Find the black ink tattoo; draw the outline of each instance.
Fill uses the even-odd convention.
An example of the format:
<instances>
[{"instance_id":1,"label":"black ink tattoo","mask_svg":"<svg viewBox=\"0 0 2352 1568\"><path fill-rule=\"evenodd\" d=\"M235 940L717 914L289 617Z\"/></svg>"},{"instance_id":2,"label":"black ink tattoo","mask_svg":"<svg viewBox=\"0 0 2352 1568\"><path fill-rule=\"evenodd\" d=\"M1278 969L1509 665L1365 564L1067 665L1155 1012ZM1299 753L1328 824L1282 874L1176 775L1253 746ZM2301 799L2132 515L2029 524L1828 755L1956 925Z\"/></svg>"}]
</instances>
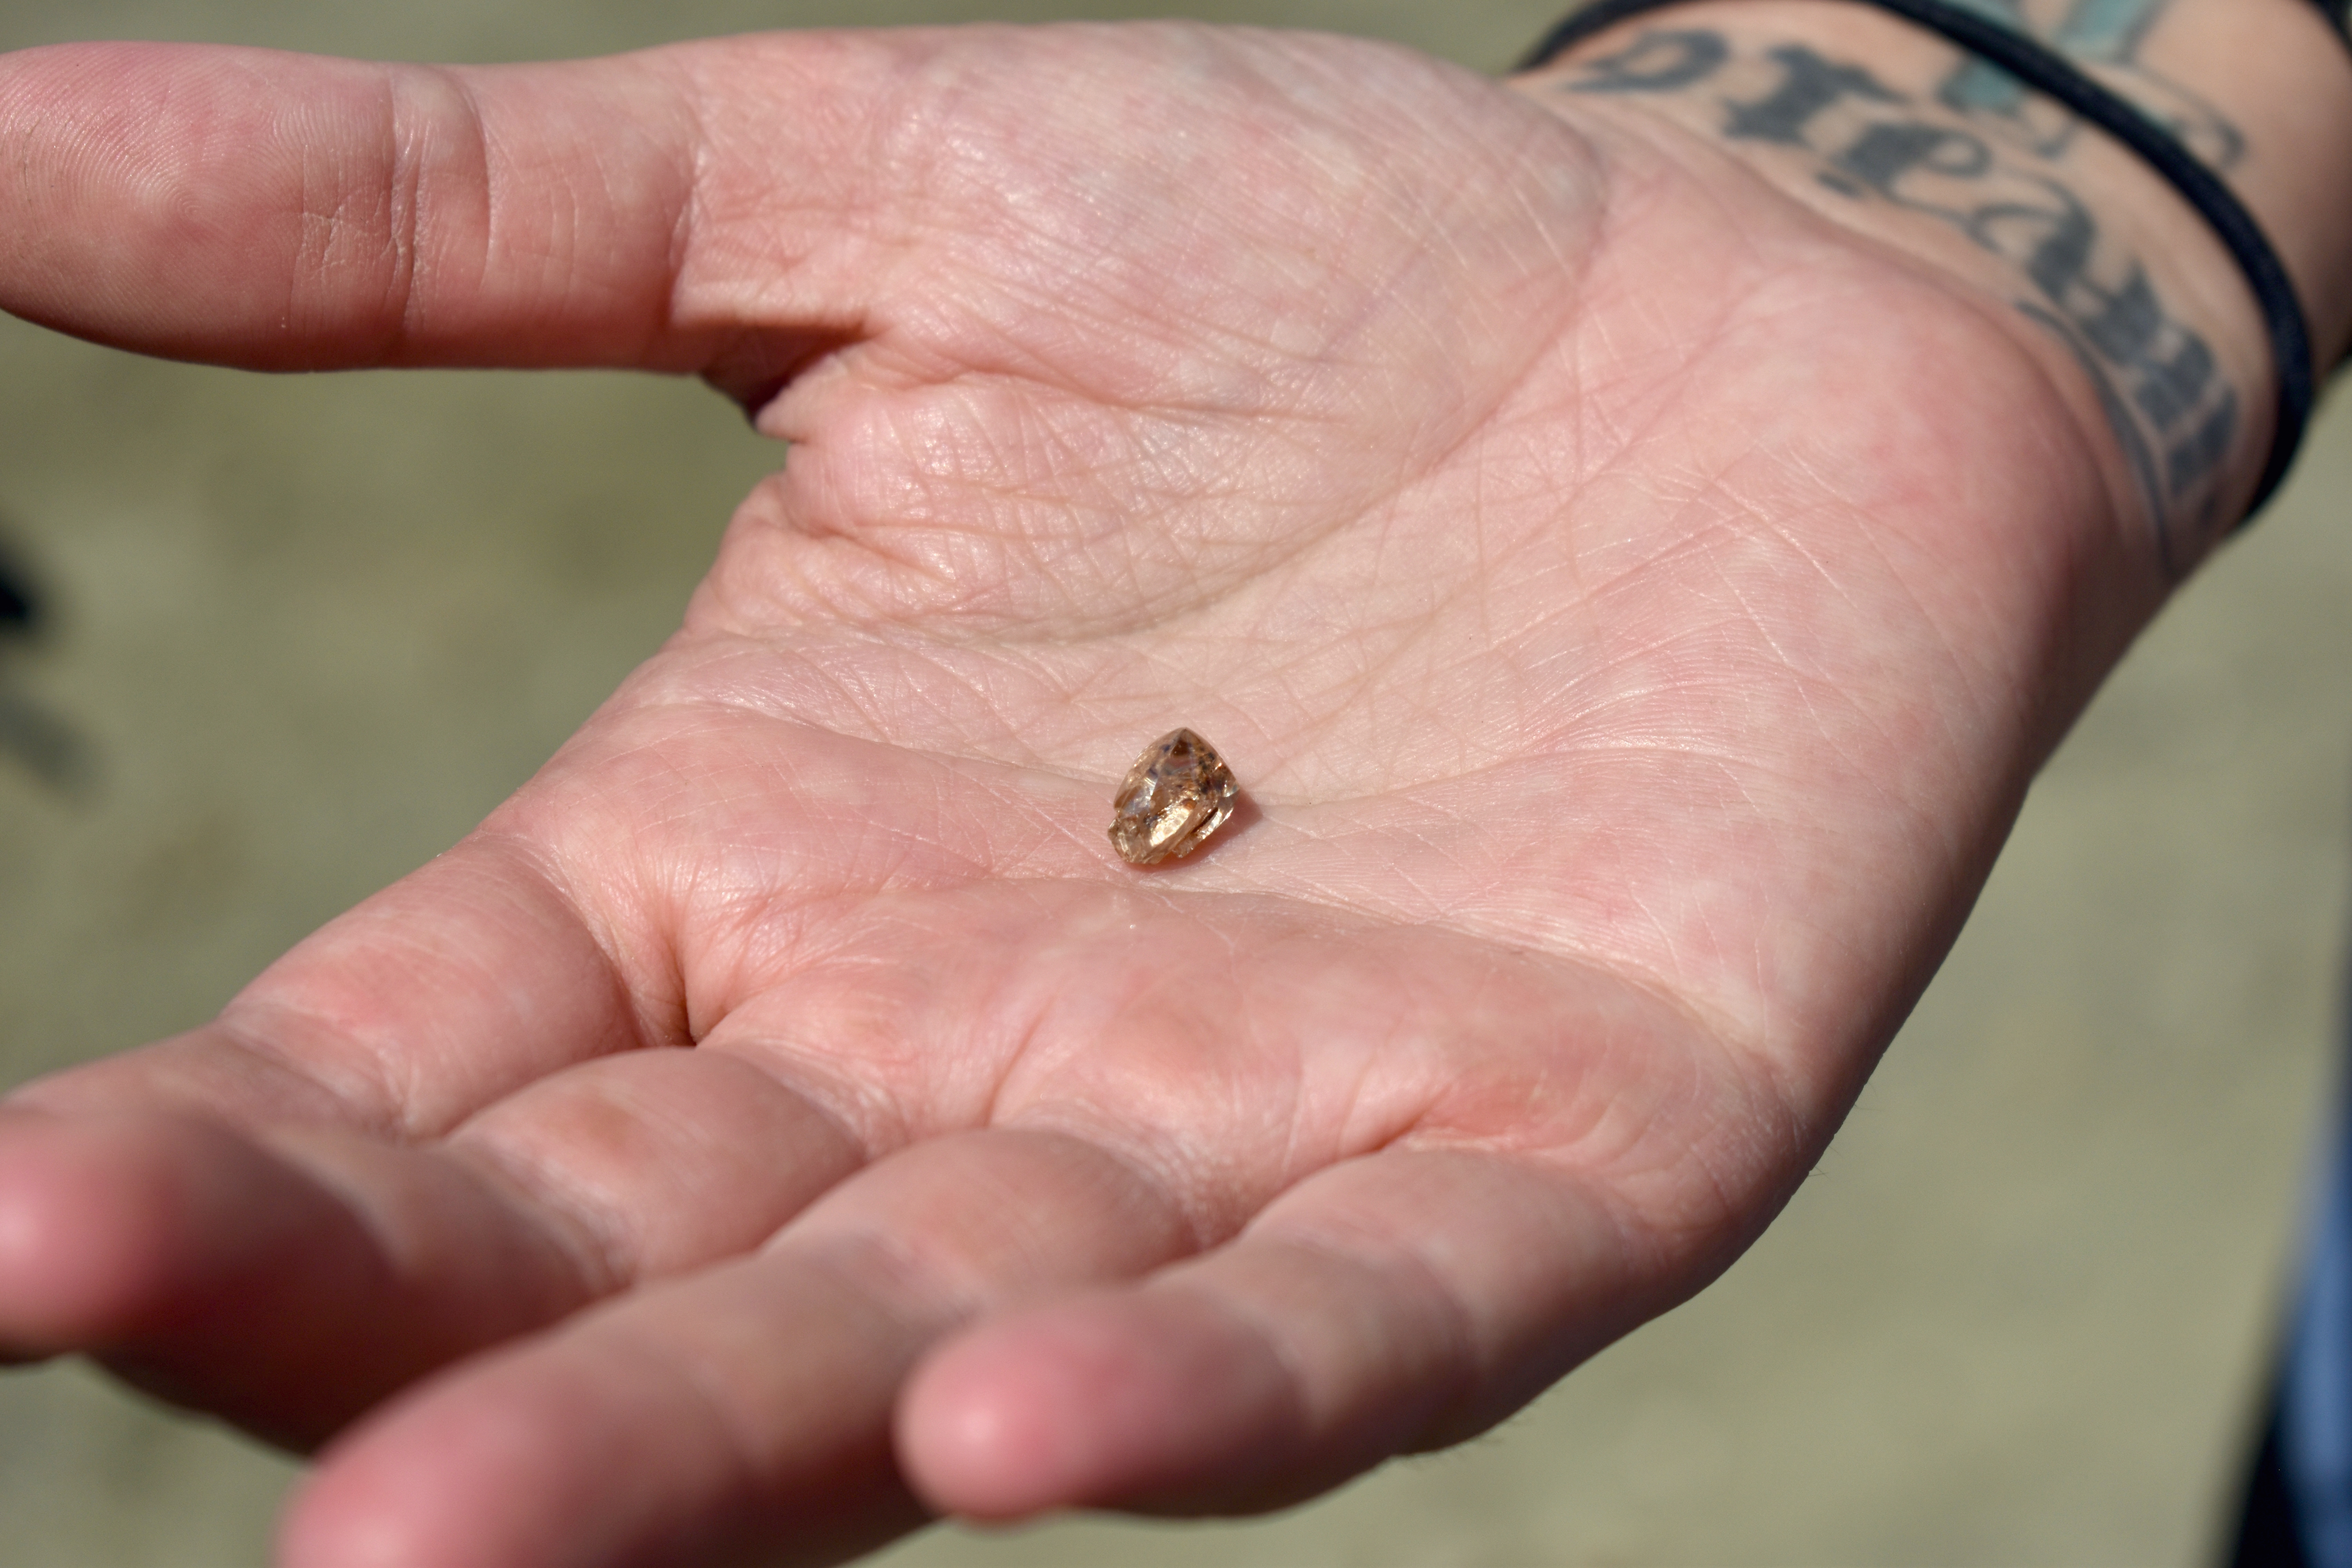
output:
<instances>
[{"instance_id":1,"label":"black ink tattoo","mask_svg":"<svg viewBox=\"0 0 2352 1568\"><path fill-rule=\"evenodd\" d=\"M1729 46L1721 37L1710 32L1645 33L1625 50L1612 57L1589 62L1576 89L1587 93L1662 93L1678 90L1708 79L1729 59Z\"/></svg>"},{"instance_id":2,"label":"black ink tattoo","mask_svg":"<svg viewBox=\"0 0 2352 1568\"><path fill-rule=\"evenodd\" d=\"M1810 155L1820 184L1852 200L1878 203L1935 219L2018 269L2032 294L2015 302L2022 314L2059 337L2089 375L2157 524L2158 552L2168 573L2184 573L2221 531L2224 467L2238 433L2242 405L2207 342L2170 312L2141 263L2104 236L2092 208L2049 169L2064 140L2021 138L2014 127L2046 106L1989 102L1982 112L2000 128L1980 132L1965 68L1938 92L1941 104L1969 118L1959 125L1856 65L1832 58L1801 43L1743 51L1723 34L1704 28L1645 32L1616 54L1582 63L1563 91L1653 95L1706 91L1722 115L1718 130L1727 140L1765 143ZM2126 60L2163 0L2076 0L2063 26ZM1981 10L2013 6L2016 0L1970 0ZM2217 119L2215 135L2237 133Z\"/></svg>"},{"instance_id":3,"label":"black ink tattoo","mask_svg":"<svg viewBox=\"0 0 2352 1568\"><path fill-rule=\"evenodd\" d=\"M1804 46L1787 46L1772 50L1769 58L1780 68L1780 81L1768 96L1752 101L1726 100L1725 135L1735 140L1754 140L1797 147L1808 146L1807 132L1822 113L1852 97L1880 104L1901 104L1904 98L1859 68L1834 64Z\"/></svg>"},{"instance_id":4,"label":"black ink tattoo","mask_svg":"<svg viewBox=\"0 0 2352 1568\"><path fill-rule=\"evenodd\" d=\"M2148 68L2139 58L2141 46L2171 0L2070 0L2053 26L2037 26L2022 0L1955 0L1964 7L2031 34L2099 75L2152 115L2210 167L2226 171L2244 156L2243 137L2227 119L2197 94ZM1945 106L1982 124L1990 131L2044 158L2053 158L2063 153L2081 124L2056 106L2029 93L2014 78L1986 62L1969 58L1956 66L1937 94Z\"/></svg>"}]
</instances>

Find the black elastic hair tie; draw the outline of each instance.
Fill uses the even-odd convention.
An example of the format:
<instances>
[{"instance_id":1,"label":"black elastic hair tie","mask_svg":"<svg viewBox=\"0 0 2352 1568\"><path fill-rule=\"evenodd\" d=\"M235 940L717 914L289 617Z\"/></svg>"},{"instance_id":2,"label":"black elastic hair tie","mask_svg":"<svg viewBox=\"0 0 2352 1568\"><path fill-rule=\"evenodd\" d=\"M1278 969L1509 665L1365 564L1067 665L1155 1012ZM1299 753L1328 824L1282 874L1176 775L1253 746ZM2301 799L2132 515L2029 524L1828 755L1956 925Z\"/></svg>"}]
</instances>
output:
<instances>
[{"instance_id":1,"label":"black elastic hair tie","mask_svg":"<svg viewBox=\"0 0 2352 1568\"><path fill-rule=\"evenodd\" d=\"M2314 0L2323 16L2348 47L2352 47L2352 0Z\"/></svg>"},{"instance_id":2,"label":"black elastic hair tie","mask_svg":"<svg viewBox=\"0 0 2352 1568\"><path fill-rule=\"evenodd\" d=\"M2308 324L2291 279L2264 233L2225 183L2147 114L2052 49L1945 0L1856 0L1904 17L1993 64L2124 144L2170 183L2216 233L2246 278L2263 318L2277 380L2277 404L2272 445L2247 519L2266 504L2292 464L2313 411L2316 381ZM1562 21L1530 53L1518 69L1537 69L1578 43L1621 22L1686 0L1597 0ZM2341 35L2347 33L2343 5L2318 0L2319 8Z\"/></svg>"}]
</instances>

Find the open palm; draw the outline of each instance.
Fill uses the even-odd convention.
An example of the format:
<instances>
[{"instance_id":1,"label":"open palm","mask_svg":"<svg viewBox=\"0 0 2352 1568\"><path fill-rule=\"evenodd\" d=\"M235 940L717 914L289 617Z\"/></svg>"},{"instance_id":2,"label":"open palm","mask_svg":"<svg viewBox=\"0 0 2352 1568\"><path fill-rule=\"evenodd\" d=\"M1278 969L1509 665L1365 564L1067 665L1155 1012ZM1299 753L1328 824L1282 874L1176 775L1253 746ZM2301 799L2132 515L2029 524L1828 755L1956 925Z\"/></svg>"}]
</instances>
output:
<instances>
[{"instance_id":1,"label":"open palm","mask_svg":"<svg viewBox=\"0 0 2352 1568\"><path fill-rule=\"evenodd\" d=\"M0 62L0 304L75 331L155 352L271 368L399 363L617 364L707 374L791 446L744 506L678 634L478 833L296 949L204 1030L21 1090L0 1125L0 1340L24 1356L87 1350L145 1384L301 1447L334 1439L289 1530L298 1562L438 1564L697 1561L761 1547L839 1556L940 1509L1002 1517L1070 1504L1234 1510L1296 1499L1397 1452L1472 1434L1726 1265L1799 1181L1955 929L2032 768L2129 628L2063 626L2063 584L2092 552L2132 562L2080 410L1999 308L1864 244L1662 127L1555 112L1486 81L1379 46L1176 27L751 37L585 65L436 73L217 51L42 51ZM1138 872L1105 839L1111 786L1146 742L1183 723L1223 751L1250 804L1201 854Z\"/></svg>"}]
</instances>

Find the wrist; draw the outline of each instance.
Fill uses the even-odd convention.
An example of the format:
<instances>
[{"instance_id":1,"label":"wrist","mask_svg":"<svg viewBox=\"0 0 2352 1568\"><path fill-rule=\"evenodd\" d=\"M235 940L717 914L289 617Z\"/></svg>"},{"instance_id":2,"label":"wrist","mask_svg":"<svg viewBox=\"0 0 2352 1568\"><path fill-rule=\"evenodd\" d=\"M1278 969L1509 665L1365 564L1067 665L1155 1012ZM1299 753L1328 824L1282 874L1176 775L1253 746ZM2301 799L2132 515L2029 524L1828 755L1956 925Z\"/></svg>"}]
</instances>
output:
<instances>
[{"instance_id":1,"label":"wrist","mask_svg":"<svg viewBox=\"0 0 2352 1568\"><path fill-rule=\"evenodd\" d=\"M2352 51L2310 0L2172 0L2159 7L2127 70L2091 61L2085 68L2168 125L2234 127L2234 142L2207 146L2209 132L2196 131L2183 140L2226 180L2267 235L2294 281L2312 325L2315 353L2322 370L2339 363L2352 344L2352 205L2344 196L2352 181Z\"/></svg>"},{"instance_id":2,"label":"wrist","mask_svg":"<svg viewBox=\"0 0 2352 1568\"><path fill-rule=\"evenodd\" d=\"M1665 139L1685 159L1732 161L1851 232L1964 284L2068 386L2086 427L2108 427L2117 495L2137 490L2174 572L2184 570L2240 513L2268 454L2276 374L2263 318L2243 272L2199 211L2143 158L1914 22L1853 0L1687 0L1612 27L1518 84L1606 141L1614 127L1654 141L1661 119L1687 134ZM2294 281L2324 354L2339 351L2352 308L2352 225L2336 198L2352 156L2352 61L2306 0L2147 0L2104 12L2105 36L2026 16L2026 30L2168 128L2226 178L2268 233Z\"/></svg>"}]
</instances>

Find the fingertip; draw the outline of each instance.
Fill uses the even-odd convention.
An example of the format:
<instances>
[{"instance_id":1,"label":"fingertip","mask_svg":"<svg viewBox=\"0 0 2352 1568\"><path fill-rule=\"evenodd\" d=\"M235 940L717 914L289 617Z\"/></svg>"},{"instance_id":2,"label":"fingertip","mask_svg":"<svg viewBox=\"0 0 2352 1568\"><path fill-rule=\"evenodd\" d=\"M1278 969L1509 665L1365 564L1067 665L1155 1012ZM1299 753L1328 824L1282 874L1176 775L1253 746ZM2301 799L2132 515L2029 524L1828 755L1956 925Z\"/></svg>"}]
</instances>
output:
<instances>
[{"instance_id":1,"label":"fingertip","mask_svg":"<svg viewBox=\"0 0 2352 1568\"><path fill-rule=\"evenodd\" d=\"M133 1329L177 1270L174 1248L186 1200L182 1142L166 1130L130 1119L67 1119L11 1112L0 1141L0 1344L20 1358L100 1345Z\"/></svg>"},{"instance_id":2,"label":"fingertip","mask_svg":"<svg viewBox=\"0 0 2352 1568\"><path fill-rule=\"evenodd\" d=\"M937 1510L977 1520L1011 1521L1065 1508L1113 1505L1173 1512L1194 1511L1234 1492L1295 1442L1300 1427L1293 1383L1264 1341L1210 1303L1172 1294L1112 1296L1064 1304L984 1327L942 1346L916 1372L902 1397L896 1437L902 1469L919 1496Z\"/></svg>"},{"instance_id":3,"label":"fingertip","mask_svg":"<svg viewBox=\"0 0 2352 1568\"><path fill-rule=\"evenodd\" d=\"M290 1497L278 1522L277 1561L282 1568L512 1568L531 1559L516 1505L532 1492L522 1474L530 1468L534 1408L527 1405L503 1410L495 1403L436 1400L427 1392L393 1405L330 1447Z\"/></svg>"},{"instance_id":4,"label":"fingertip","mask_svg":"<svg viewBox=\"0 0 2352 1568\"><path fill-rule=\"evenodd\" d=\"M591 1331L584 1339L557 1334L455 1365L387 1403L331 1443L282 1514L278 1542L279 1568L533 1568L751 1560L747 1542L769 1542L793 1521L761 1489L698 1385L656 1352ZM817 1552L810 1559L836 1562L851 1554ZM854 1489L835 1477L834 1500Z\"/></svg>"},{"instance_id":5,"label":"fingertip","mask_svg":"<svg viewBox=\"0 0 2352 1568\"><path fill-rule=\"evenodd\" d=\"M354 1489L337 1472L313 1471L295 1487L280 1514L273 1561L280 1568L322 1568L329 1563L343 1568L387 1568L417 1563L415 1530L403 1525L400 1510L373 1505L371 1499L352 1497Z\"/></svg>"},{"instance_id":6,"label":"fingertip","mask_svg":"<svg viewBox=\"0 0 2352 1568\"><path fill-rule=\"evenodd\" d=\"M694 1523L730 1469L723 1442L691 1400L656 1364L608 1345L602 1354L572 1358L556 1339L528 1342L448 1367L382 1405L328 1445L281 1516L278 1545L280 1568L515 1568L693 1560Z\"/></svg>"},{"instance_id":7,"label":"fingertip","mask_svg":"<svg viewBox=\"0 0 2352 1568\"><path fill-rule=\"evenodd\" d=\"M902 1469L919 1496L940 1510L982 1520L1014 1520L1074 1501L1083 1492L1084 1455L1076 1449L1075 1411L1085 1402L1089 1372L1084 1352L1042 1356L1022 1331L1013 1330L961 1340L937 1355L917 1373L903 1398L895 1436Z\"/></svg>"}]
</instances>

